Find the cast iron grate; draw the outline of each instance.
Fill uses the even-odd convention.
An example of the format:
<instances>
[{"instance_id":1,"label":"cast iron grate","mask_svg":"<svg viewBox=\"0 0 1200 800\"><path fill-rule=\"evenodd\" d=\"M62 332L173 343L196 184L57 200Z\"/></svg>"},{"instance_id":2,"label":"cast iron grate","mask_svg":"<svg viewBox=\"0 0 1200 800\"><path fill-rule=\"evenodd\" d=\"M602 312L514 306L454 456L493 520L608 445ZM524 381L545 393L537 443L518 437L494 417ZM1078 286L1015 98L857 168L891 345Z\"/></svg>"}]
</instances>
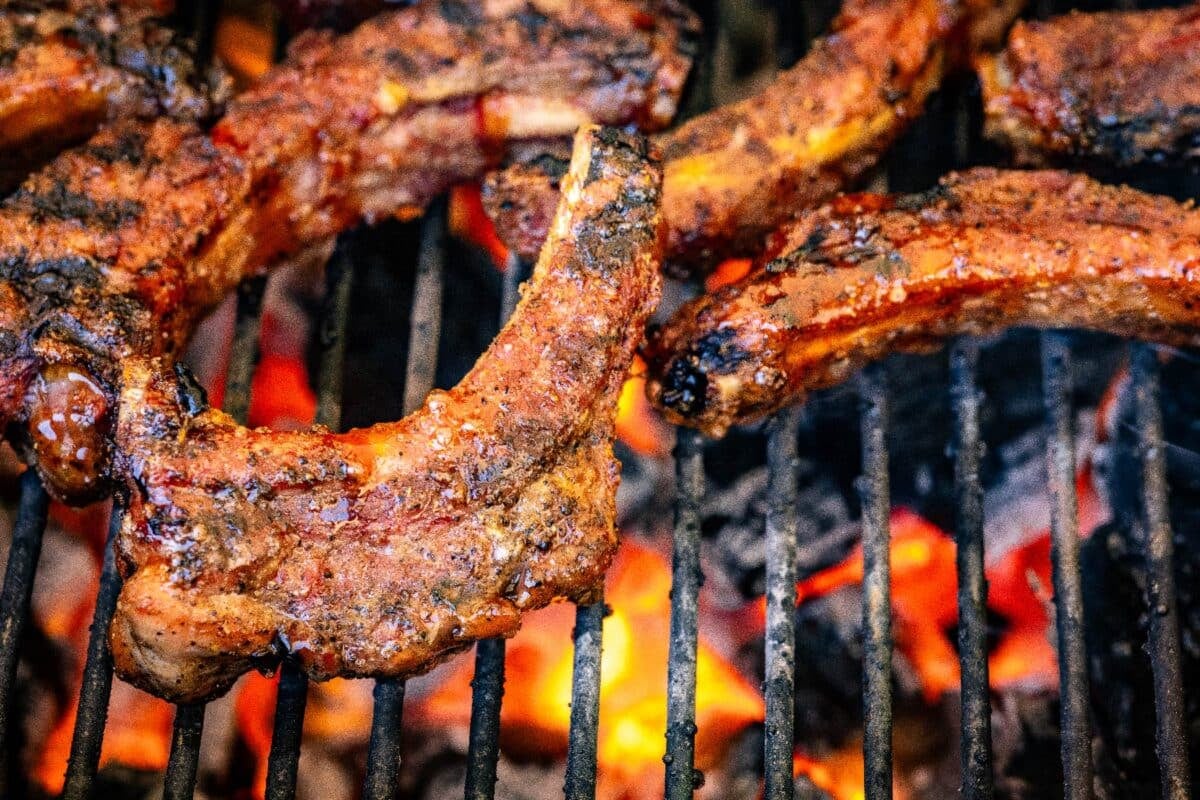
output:
<instances>
[{"instance_id":1,"label":"cast iron grate","mask_svg":"<svg viewBox=\"0 0 1200 800\"><path fill-rule=\"evenodd\" d=\"M957 503L959 641L962 681L962 795L970 800L991 798L993 777L986 642L983 518L979 473L981 448L976 343L963 339L950 348ZM1091 737L1082 633L1082 605L1071 402L1070 354L1065 337L1053 332L1042 335L1042 355L1060 668L1065 796L1073 800L1092 797ZM1131 375L1135 385L1151 614L1150 638L1163 795L1168 800L1188 798L1188 764L1164 456L1157 356L1151 346L1132 344ZM883 370L869 367L860 378L863 474L858 483L863 508L864 572L864 752L866 797L873 800L892 797L891 620L889 547L888 390ZM786 411L770 422L767 450L771 501L767 523L767 608L765 666L765 798L787 800L793 796L794 644L797 431L800 411ZM700 502L705 491L701 436L681 428L676 441L677 496L674 541L665 762L667 799L691 798L700 778L694 767L695 693L700 575ZM78 800L90 797L96 779L112 677L106 634L120 587L112 548L122 509L113 507L63 797ZM35 474L21 478L18 514L0 600L0 753L12 725L12 691L49 501ZM564 794L570 800L595 797L603 602L577 608L571 716ZM446 210L444 201L432 207L423 224L414 295L404 406L411 412L433 386L441 321ZM477 645L465 797L483 800L494 797L505 656L503 639ZM319 321L318 422L335 429L340 421L345 331L354 266L342 242L327 267L327 293ZM287 662L283 665L268 770L267 798L294 797L307 686L305 675ZM363 796L369 800L397 797L404 682L378 681ZM239 291L235 334L224 410L244 423L256 357L263 281L251 281ZM202 704L177 707L163 797L178 800L193 795L205 709ZM793 61L809 34L821 30L819 4L777 0L780 61ZM687 110L693 112L710 103L712 63L701 61ZM511 312L528 265L513 262L505 272L502 317ZM211 48L214 9L201 1L189 16L205 50ZM715 32L714 3L703 0L695 4Z\"/></svg>"}]
</instances>

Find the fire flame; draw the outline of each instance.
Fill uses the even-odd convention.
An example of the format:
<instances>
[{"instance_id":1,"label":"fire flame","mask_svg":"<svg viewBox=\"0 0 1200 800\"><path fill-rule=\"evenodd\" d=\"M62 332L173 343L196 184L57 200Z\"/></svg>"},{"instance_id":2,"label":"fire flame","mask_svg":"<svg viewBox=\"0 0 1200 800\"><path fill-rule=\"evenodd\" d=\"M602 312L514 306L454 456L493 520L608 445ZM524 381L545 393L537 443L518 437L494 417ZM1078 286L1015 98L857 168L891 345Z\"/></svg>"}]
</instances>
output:
<instances>
[{"instance_id":1,"label":"fire flame","mask_svg":"<svg viewBox=\"0 0 1200 800\"><path fill-rule=\"evenodd\" d=\"M956 544L944 531L908 509L894 509L890 517L891 539L892 604L896 645L912 665L927 701L933 703L944 693L956 690L960 681L958 655L949 633L957 621L957 589ZM989 587L987 607L1005 620L1005 630L989 655L990 683L998 688L1014 685L1055 686L1057 679L1057 662L1050 637L1052 591L1049 531L1042 531L985 568ZM842 562L796 583L798 605L864 579L862 548L858 547ZM1090 471L1085 467L1077 476L1080 528L1086 535L1099 521L1101 504L1091 488ZM765 613L765 606L759 605L760 621Z\"/></svg>"},{"instance_id":2,"label":"fire flame","mask_svg":"<svg viewBox=\"0 0 1200 800\"><path fill-rule=\"evenodd\" d=\"M599 796L611 800L657 796L662 792L669 612L670 571L658 555L626 540L608 574L606 599L613 611L604 621L601 681L601 718L598 750ZM570 714L573 650L571 643L574 609L566 605L556 605L530 616L508 647L505 694L501 715L502 744L511 756L557 756L565 753ZM696 764L701 770L717 764L734 733L764 716L763 702L758 692L702 638L698 647ZM424 726L465 725L469 721L472 665L463 662L414 713Z\"/></svg>"},{"instance_id":3,"label":"fire flame","mask_svg":"<svg viewBox=\"0 0 1200 800\"><path fill-rule=\"evenodd\" d=\"M670 454L673 437L669 426L648 401L645 389L646 379L646 365L640 356L635 356L629 375L624 384L618 402L616 421L616 434L618 439L640 455L662 459Z\"/></svg>"},{"instance_id":4,"label":"fire flame","mask_svg":"<svg viewBox=\"0 0 1200 800\"><path fill-rule=\"evenodd\" d=\"M491 220L483 207L479 185L473 184L465 184L454 187L450 192L448 221L450 232L476 245L487 253L497 268L503 271L508 265L509 251L499 237Z\"/></svg>"}]
</instances>

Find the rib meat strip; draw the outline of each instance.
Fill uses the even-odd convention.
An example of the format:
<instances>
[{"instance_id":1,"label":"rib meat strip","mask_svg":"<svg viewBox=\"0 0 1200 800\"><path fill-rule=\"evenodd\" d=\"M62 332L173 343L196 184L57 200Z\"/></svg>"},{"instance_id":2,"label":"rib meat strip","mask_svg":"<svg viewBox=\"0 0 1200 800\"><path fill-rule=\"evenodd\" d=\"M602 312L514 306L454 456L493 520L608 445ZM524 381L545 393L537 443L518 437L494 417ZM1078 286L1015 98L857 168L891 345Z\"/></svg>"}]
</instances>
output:
<instances>
[{"instance_id":1,"label":"rib meat strip","mask_svg":"<svg viewBox=\"0 0 1200 800\"><path fill-rule=\"evenodd\" d=\"M1018 23L1013 29L1006 48L1001 54L981 58L978 67L985 99L985 128L988 135L1009 145L1021 163L1037 164L1059 157L1090 157L1126 165L1144 161L1195 160L1200 154L1200 4L1194 3L1180 8L1071 14L1044 21Z\"/></svg>"},{"instance_id":2,"label":"rib meat strip","mask_svg":"<svg viewBox=\"0 0 1200 800\"><path fill-rule=\"evenodd\" d=\"M453 183L477 178L514 140L572 135L582 121L660 126L670 120L688 65L695 19L673 0L576 0L570 4L490 2L462 4L432 0L373 18L348 35L314 34L302 37L283 66L234 102L209 135L178 121L115 125L55 161L0 206L0 418L58 496L79 500L103 491L110 449L109 437L120 363L135 357L175 358L199 317L242 280L298 250L324 240L357 221L415 213Z\"/></svg>"},{"instance_id":3,"label":"rib meat strip","mask_svg":"<svg viewBox=\"0 0 1200 800\"><path fill-rule=\"evenodd\" d=\"M848 0L829 35L815 42L807 55L762 91L746 100L705 113L658 138L664 157L664 214L668 227L667 257L676 261L709 263L717 256L757 250L763 236L803 207L817 205L854 182L875 166L888 147L918 114L950 65L983 40L998 39L1021 5L1020 0ZM561 159L552 151L531 150L509 168L488 177L484 187L485 204L502 240L527 259L537 253L555 205Z\"/></svg>"},{"instance_id":4,"label":"rib meat strip","mask_svg":"<svg viewBox=\"0 0 1200 800\"><path fill-rule=\"evenodd\" d=\"M197 69L193 43L170 28L159 15L167 10L160 5L109 0L78 0L66 3L54 0L21 0L0 6L0 191L8 191L39 163L43 163L65 147L86 140L103 122L124 118L152 118L164 115L183 120L203 120L214 116L228 86L218 71Z\"/></svg>"},{"instance_id":5,"label":"rib meat strip","mask_svg":"<svg viewBox=\"0 0 1200 800\"><path fill-rule=\"evenodd\" d=\"M559 598L587 599L599 585L616 546L614 519L618 468L611 447L617 399L643 328L659 297L661 175L641 136L587 127L580 130L560 209L549 239L514 316L465 379L449 392L433 392L420 410L400 421L337 435L322 429L290 433L243 429L218 410L197 411L195 397L165 365L134 361L126 367L117 438L130 502L118 543L124 583L110 637L117 674L150 692L175 701L196 701L226 689L245 670L294 657L312 677L409 675L426 669L479 638L513 634L523 612Z\"/></svg>"},{"instance_id":6,"label":"rib meat strip","mask_svg":"<svg viewBox=\"0 0 1200 800\"><path fill-rule=\"evenodd\" d=\"M980 169L946 177L933 191L915 196L848 195L783 227L771 247L772 255L741 282L690 302L650 338L648 352L650 398L674 421L720 435L731 425L752 421L801 400L807 391L841 382L864 363L897 350L931 350L951 335L987 333L1015 325L1091 328L1186 346L1200 346L1200 214L1191 204L1098 183L1086 177L1058 171L1027 172Z\"/></svg>"}]
</instances>

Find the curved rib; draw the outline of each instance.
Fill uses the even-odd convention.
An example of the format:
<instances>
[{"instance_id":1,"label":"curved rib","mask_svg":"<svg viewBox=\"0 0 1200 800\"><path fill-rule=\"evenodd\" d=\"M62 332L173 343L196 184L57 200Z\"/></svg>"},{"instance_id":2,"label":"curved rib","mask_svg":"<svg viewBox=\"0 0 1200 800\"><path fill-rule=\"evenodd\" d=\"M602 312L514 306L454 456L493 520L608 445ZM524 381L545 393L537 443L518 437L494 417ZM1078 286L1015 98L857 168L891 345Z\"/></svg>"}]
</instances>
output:
<instances>
[{"instance_id":1,"label":"curved rib","mask_svg":"<svg viewBox=\"0 0 1200 800\"><path fill-rule=\"evenodd\" d=\"M122 677L169 700L192 701L222 690L244 671L290 653L313 677L407 675L424 670L477 638L515 633L521 613L559 597L586 598L598 585L615 549L614 513L618 466L611 450L616 401L645 322L658 300L660 256L659 168L648 161L641 138L608 130L583 129L553 231L517 311L470 373L452 391L433 393L420 410L398 422L337 435L321 430L287 434L241 428L217 410L188 415L175 376L140 361L127 367L117 436L123 472L129 477L130 504L119 543L127 577L111 634L116 668Z\"/></svg>"},{"instance_id":2,"label":"curved rib","mask_svg":"<svg viewBox=\"0 0 1200 800\"><path fill-rule=\"evenodd\" d=\"M984 333L1016 325L1092 328L1183 345L1200 345L1200 213L1190 205L1128 189L1105 186L1082 176L1057 171L1027 172L978 169L945 178L933 192L914 196L849 195L806 215L779 232L771 259L761 264L743 281L685 305L649 342L649 394L670 419L719 435L732 425L755 420L802 399L807 391L838 383L868 361L897 350L923 350L939 346L946 337L962 333Z\"/></svg>"},{"instance_id":3,"label":"curved rib","mask_svg":"<svg viewBox=\"0 0 1200 800\"><path fill-rule=\"evenodd\" d=\"M201 315L242 279L359 221L419 213L424 204L453 184L478 177L515 140L570 136L583 121L661 126L670 119L686 73L694 18L674 0L579 0L544 13L501 0L461 5L428 0L406 9L380 15L344 37L313 33L295 42L287 63L235 101L209 135L177 122L113 126L79 149L63 155L0 207L0 425L14 420L26 433L28 454L56 493L73 500L94 496L103 488L119 363L132 358L176 357ZM72 416L72 403L82 403L95 413Z\"/></svg>"},{"instance_id":4,"label":"curved rib","mask_svg":"<svg viewBox=\"0 0 1200 800\"><path fill-rule=\"evenodd\" d=\"M809 53L762 91L745 100L707 112L658 138L664 157L664 215L668 228L667 259L708 262L721 255L756 251L764 235L802 208L816 205L849 186L874 167L889 146L922 110L929 95L938 87L949 62L957 61L961 50L1002 33L1023 3L1019 0L850 0L834 23L831 34L815 42ZM483 200L502 240L526 258L538 251L557 198L556 154L533 151L526 160L486 179Z\"/></svg>"}]
</instances>

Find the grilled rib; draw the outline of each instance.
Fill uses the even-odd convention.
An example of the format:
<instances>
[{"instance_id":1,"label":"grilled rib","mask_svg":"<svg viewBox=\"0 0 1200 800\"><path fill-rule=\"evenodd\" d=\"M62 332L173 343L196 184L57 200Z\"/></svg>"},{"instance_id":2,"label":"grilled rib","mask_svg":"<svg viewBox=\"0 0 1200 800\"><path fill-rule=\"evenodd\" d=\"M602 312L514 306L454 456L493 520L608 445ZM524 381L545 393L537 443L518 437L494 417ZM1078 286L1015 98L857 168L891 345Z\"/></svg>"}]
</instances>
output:
<instances>
[{"instance_id":1,"label":"grilled rib","mask_svg":"<svg viewBox=\"0 0 1200 800\"><path fill-rule=\"evenodd\" d=\"M649 342L647 356L650 367L649 395L671 420L719 435L732 425L756 420L802 399L807 391L838 383L866 362L896 350L927 350L953 334L989 332L1015 325L1092 328L1187 346L1200 345L1200 212L1186 204L1058 171L1028 172L979 169L948 177L929 193L913 196L848 195L803 216L780 231L770 257L741 282L686 304Z\"/></svg>"},{"instance_id":2,"label":"grilled rib","mask_svg":"<svg viewBox=\"0 0 1200 800\"><path fill-rule=\"evenodd\" d=\"M827 37L815 42L809 54L756 96L702 115L657 139L664 154L664 215L668 228L667 257L679 261L708 262L718 255L754 251L764 235L801 208L818 204L863 176L924 106L926 98L938 85L949 62L958 62L960 52L1002 32L1021 5L1020 0L969 0L849 0ZM522 161L486 179L484 202L502 240L526 259L535 256L556 203L557 179L562 164L560 152L532 150Z\"/></svg>"},{"instance_id":3,"label":"grilled rib","mask_svg":"<svg viewBox=\"0 0 1200 800\"><path fill-rule=\"evenodd\" d=\"M117 673L148 691L176 701L199 700L226 689L239 674L291 654L312 677L406 675L425 670L477 638L515 633L522 613L561 597L585 599L598 587L616 546L614 522L618 466L611 449L616 402L646 320L658 301L660 256L659 167L647 157L645 139L610 129L581 129L559 215L521 303L491 346L457 388L432 394L421 409L403 420L337 435L321 429L291 434L241 428L220 411L188 411L193 402L172 373L139 361L127 365L117 438L130 501L119 541L125 580L110 636Z\"/></svg>"},{"instance_id":4,"label":"grilled rib","mask_svg":"<svg viewBox=\"0 0 1200 800\"><path fill-rule=\"evenodd\" d=\"M433 0L374 18L344 37L313 33L297 42L287 64L233 103L208 136L174 120L111 126L79 149L63 155L0 206L0 414L55 492L70 500L94 496L103 489L119 364L132 357L176 357L200 315L244 278L286 255L328 237L358 220L414 213L451 184L478 176L513 141L530 137L569 136L583 120L660 126L670 119L685 76L693 18L672 0L581 0L543 14L532 6L493 1L467 8Z\"/></svg>"},{"instance_id":5,"label":"grilled rib","mask_svg":"<svg viewBox=\"0 0 1200 800\"><path fill-rule=\"evenodd\" d=\"M158 3L108 0L23 0L4 4L0 11L0 191L8 191L36 167L66 147L84 140L106 121L123 118L152 118L163 115L185 120L203 120L214 116L228 86L219 71L198 69L193 43L173 30L158 16L168 10Z\"/></svg>"},{"instance_id":6,"label":"grilled rib","mask_svg":"<svg viewBox=\"0 0 1200 800\"><path fill-rule=\"evenodd\" d=\"M985 130L988 135L1010 146L1021 163L1038 164L1061 157L1091 157L1125 165L1146 161L1195 160L1200 154L1200 4L1195 3L1181 8L1126 12L1076 13L1040 22L1022 22L1013 28L1006 51L980 59L978 67L985 98Z\"/></svg>"}]
</instances>

